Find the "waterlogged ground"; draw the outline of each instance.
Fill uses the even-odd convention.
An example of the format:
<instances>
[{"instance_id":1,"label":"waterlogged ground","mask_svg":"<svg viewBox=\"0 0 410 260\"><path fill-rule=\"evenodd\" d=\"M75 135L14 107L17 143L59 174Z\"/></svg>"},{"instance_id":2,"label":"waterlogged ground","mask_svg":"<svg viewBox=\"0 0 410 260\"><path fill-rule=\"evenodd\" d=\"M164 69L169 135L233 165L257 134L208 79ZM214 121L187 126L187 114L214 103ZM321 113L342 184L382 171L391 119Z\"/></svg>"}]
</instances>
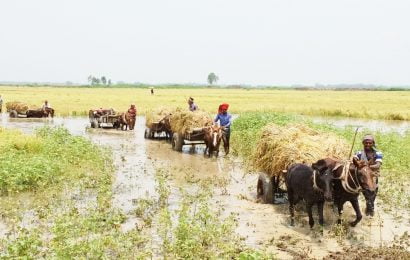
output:
<instances>
[{"instance_id":1,"label":"waterlogged ground","mask_svg":"<svg viewBox=\"0 0 410 260\"><path fill-rule=\"evenodd\" d=\"M327 205L325 211L326 224L322 233L319 227L310 230L307 223L307 218L301 206L297 214L296 227L289 227L287 204L277 205L262 204L257 202L255 185L258 177L257 173L249 173L244 170L240 159L222 155L218 158L204 158L202 146L191 147L186 145L182 153L172 151L170 144L164 141L144 139L144 117L138 117L135 132L98 129L88 129L88 118L23 119L10 119L4 115L0 119L0 126L20 129L26 133L32 133L35 128L45 125L64 125L73 134L86 136L95 143L112 148L116 170L112 188L113 196L113 205L125 213L126 219L121 228L124 232L134 229L142 229L146 224L136 212L138 201L142 199L150 200L157 197L155 174L158 169L166 170L170 181L169 209L173 211L180 207L181 189L197 189L196 184L201 181L210 180L214 189L214 195L211 200L214 207L222 210L222 217L234 216L238 225L235 231L243 237L245 244L252 248L257 248L273 252L281 259L290 259L309 255L313 258L322 258L330 252L338 251L348 245L368 245L373 246L386 245L410 230L408 213L397 210L386 212L380 204L376 206L377 212L374 218L365 217L357 227L353 228L335 226L336 217L332 209L332 205ZM158 219L154 217L149 228L144 229L152 238L152 249L154 257L160 255L160 238L157 233ZM96 196L92 191L85 194L77 194L71 190L71 197L76 200L77 206L86 208L95 204ZM26 227L34 226L37 221L29 209L21 220ZM344 215L345 220L353 219L354 215L350 205L346 204ZM0 237L4 237L8 229L6 222L0 221Z\"/></svg>"}]
</instances>

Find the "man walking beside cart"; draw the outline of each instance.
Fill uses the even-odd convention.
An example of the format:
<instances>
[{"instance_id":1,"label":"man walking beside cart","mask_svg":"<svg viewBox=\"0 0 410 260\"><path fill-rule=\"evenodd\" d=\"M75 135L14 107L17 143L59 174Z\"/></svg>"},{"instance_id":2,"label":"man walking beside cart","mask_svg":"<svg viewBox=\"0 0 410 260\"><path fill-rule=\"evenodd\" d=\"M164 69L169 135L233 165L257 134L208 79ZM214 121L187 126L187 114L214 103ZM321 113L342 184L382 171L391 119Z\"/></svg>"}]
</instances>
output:
<instances>
[{"instance_id":1,"label":"man walking beside cart","mask_svg":"<svg viewBox=\"0 0 410 260\"><path fill-rule=\"evenodd\" d=\"M226 111L229 109L229 104L225 103L224 103L220 105L218 109L218 113L215 118L214 121L216 124L219 120L219 123L222 128L223 133L222 137L224 144L224 149L226 156L229 152L230 130L230 128L232 120L232 115Z\"/></svg>"}]
</instances>

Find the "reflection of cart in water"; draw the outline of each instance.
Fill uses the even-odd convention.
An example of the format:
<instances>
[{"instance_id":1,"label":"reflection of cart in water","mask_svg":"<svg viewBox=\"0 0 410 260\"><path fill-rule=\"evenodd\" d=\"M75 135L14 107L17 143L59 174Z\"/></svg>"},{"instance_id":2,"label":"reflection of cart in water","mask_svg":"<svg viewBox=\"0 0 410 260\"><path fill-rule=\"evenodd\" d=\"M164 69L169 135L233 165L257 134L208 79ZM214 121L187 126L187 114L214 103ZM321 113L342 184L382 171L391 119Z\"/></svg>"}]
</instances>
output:
<instances>
[{"instance_id":1,"label":"reflection of cart in water","mask_svg":"<svg viewBox=\"0 0 410 260\"><path fill-rule=\"evenodd\" d=\"M120 124L120 115L116 113L113 109L97 109L93 110L89 110L89 119L91 126L91 128L119 128Z\"/></svg>"},{"instance_id":2,"label":"reflection of cart in water","mask_svg":"<svg viewBox=\"0 0 410 260\"><path fill-rule=\"evenodd\" d=\"M185 145L191 145L193 146L199 144L205 144L204 139L204 128L194 128L190 131L188 131L184 133L173 133L171 142L172 146L172 149L176 151L182 151L182 147Z\"/></svg>"}]
</instances>

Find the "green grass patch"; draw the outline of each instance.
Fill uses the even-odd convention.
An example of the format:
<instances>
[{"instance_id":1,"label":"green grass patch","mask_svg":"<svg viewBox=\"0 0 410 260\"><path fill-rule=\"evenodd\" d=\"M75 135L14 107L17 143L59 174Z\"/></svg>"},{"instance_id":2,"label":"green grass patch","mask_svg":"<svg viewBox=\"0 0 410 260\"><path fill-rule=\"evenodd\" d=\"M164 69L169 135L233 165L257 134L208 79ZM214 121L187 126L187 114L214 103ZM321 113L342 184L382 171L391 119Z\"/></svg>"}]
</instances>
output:
<instances>
[{"instance_id":1,"label":"green grass patch","mask_svg":"<svg viewBox=\"0 0 410 260\"><path fill-rule=\"evenodd\" d=\"M107 163L105 152L83 137L75 136L70 135L67 129L60 127L55 128L45 127L37 130L34 136L25 135L19 131L15 130L0 129L0 148L2 152L0 154L0 189L3 195L25 191L31 191L40 190L68 179L82 179L85 185L93 186L94 181L93 176L103 171Z\"/></svg>"}]
</instances>

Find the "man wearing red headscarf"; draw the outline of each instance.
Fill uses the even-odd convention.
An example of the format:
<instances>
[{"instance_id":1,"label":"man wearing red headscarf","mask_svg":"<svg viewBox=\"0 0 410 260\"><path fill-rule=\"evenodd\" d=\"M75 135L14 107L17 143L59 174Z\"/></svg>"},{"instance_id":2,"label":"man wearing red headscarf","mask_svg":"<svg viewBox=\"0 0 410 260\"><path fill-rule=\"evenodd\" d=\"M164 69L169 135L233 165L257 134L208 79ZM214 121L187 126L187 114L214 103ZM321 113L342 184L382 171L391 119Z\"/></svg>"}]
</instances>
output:
<instances>
[{"instance_id":1,"label":"man wearing red headscarf","mask_svg":"<svg viewBox=\"0 0 410 260\"><path fill-rule=\"evenodd\" d=\"M225 154L228 154L229 152L230 129L232 118L231 113L230 115L227 111L229 107L229 105L230 104L224 103L220 105L218 109L218 113L214 120L214 122L218 122L219 120L219 123L223 130L223 137Z\"/></svg>"}]
</instances>

